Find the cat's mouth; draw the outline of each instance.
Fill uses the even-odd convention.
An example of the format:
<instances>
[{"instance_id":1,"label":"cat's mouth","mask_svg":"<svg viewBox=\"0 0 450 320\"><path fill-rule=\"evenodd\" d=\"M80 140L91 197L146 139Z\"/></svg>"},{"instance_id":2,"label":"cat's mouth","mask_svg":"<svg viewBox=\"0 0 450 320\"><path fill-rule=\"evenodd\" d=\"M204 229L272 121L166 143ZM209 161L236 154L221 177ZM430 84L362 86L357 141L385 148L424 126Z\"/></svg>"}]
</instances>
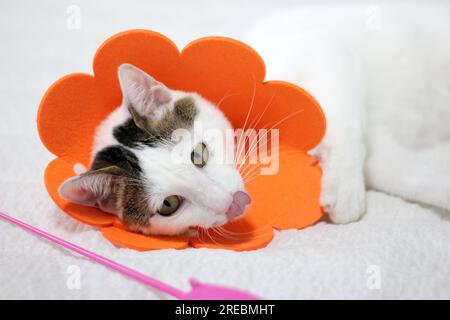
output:
<instances>
[{"instance_id":1,"label":"cat's mouth","mask_svg":"<svg viewBox=\"0 0 450 320\"><path fill-rule=\"evenodd\" d=\"M225 213L226 216L228 221L232 221L237 219L243 216L246 210L247 206L251 203L251 198L246 192L240 191L233 193L233 200L231 204Z\"/></svg>"}]
</instances>

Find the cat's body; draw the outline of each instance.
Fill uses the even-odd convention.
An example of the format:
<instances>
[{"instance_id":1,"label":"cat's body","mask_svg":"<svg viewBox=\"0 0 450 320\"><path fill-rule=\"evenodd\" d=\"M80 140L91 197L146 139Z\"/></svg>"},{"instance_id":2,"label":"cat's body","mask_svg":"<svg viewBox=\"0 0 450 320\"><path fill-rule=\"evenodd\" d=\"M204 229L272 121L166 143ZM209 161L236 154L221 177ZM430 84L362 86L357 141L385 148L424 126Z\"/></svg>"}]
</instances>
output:
<instances>
[{"instance_id":1,"label":"cat's body","mask_svg":"<svg viewBox=\"0 0 450 320\"><path fill-rule=\"evenodd\" d=\"M450 211L450 4L412 4L392 5L346 5L306 6L274 15L262 21L247 32L244 40L256 49L266 62L267 72L266 80L280 79L292 82L310 91L324 108L328 124L327 134L321 146L316 151L323 167L323 177L322 202L334 222L344 223L356 220L365 212L365 186L400 196L407 199L436 206Z\"/></svg>"}]
</instances>

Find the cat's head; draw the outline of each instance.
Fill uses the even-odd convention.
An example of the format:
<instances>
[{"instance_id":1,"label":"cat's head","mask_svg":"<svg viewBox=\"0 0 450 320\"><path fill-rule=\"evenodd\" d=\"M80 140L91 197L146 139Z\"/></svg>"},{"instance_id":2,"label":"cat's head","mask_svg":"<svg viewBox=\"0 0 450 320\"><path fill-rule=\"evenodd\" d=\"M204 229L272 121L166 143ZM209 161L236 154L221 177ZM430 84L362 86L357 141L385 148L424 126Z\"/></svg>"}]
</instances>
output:
<instances>
[{"instance_id":1,"label":"cat's head","mask_svg":"<svg viewBox=\"0 0 450 320\"><path fill-rule=\"evenodd\" d=\"M116 214L129 229L150 234L180 234L190 227L199 226L207 228L222 225L229 221L242 217L251 198L245 193L243 179L234 164L234 139L229 139L229 133L233 131L230 123L217 107L197 94L171 90L141 70L129 64L119 66L119 79L123 96L123 104L107 118L98 128L94 145L93 161L90 170L67 180L62 184L59 190L60 195L67 200L78 204L98 207L104 211ZM230 149L233 155L230 159Z\"/></svg>"}]
</instances>

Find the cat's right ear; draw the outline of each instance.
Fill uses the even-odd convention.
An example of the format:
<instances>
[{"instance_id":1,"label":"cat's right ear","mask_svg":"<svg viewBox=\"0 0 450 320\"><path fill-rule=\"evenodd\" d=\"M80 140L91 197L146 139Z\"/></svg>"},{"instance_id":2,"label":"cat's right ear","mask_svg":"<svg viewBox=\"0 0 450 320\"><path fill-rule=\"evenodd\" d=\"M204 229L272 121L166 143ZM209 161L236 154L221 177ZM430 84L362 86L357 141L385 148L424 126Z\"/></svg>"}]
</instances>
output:
<instances>
[{"instance_id":1,"label":"cat's right ear","mask_svg":"<svg viewBox=\"0 0 450 320\"><path fill-rule=\"evenodd\" d=\"M130 64L121 64L118 69L118 75L123 97L123 103L128 106L133 108L142 116L147 116L152 113L152 109L167 104L171 99L171 92L165 85L159 82L143 71L136 67Z\"/></svg>"},{"instance_id":2,"label":"cat's right ear","mask_svg":"<svg viewBox=\"0 0 450 320\"><path fill-rule=\"evenodd\" d=\"M73 203L86 206L97 207L106 212L112 213L118 215L120 210L118 207L118 194L123 173L121 169L115 166L108 167L96 170L91 170L77 176L65 180L61 185L58 191L59 195L64 199Z\"/></svg>"}]
</instances>

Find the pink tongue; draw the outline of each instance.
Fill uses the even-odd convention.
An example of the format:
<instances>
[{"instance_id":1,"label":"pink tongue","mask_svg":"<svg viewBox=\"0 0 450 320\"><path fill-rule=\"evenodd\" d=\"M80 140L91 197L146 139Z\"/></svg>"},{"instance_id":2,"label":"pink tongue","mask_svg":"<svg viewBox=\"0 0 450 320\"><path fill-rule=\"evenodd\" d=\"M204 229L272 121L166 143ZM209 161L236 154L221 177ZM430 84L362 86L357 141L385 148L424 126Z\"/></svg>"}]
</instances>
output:
<instances>
[{"instance_id":1,"label":"pink tongue","mask_svg":"<svg viewBox=\"0 0 450 320\"><path fill-rule=\"evenodd\" d=\"M251 200L248 194L244 192L240 191L239 191L233 194L233 201L226 213L227 218L230 220L235 218L243 214L247 205L251 202Z\"/></svg>"}]
</instances>

